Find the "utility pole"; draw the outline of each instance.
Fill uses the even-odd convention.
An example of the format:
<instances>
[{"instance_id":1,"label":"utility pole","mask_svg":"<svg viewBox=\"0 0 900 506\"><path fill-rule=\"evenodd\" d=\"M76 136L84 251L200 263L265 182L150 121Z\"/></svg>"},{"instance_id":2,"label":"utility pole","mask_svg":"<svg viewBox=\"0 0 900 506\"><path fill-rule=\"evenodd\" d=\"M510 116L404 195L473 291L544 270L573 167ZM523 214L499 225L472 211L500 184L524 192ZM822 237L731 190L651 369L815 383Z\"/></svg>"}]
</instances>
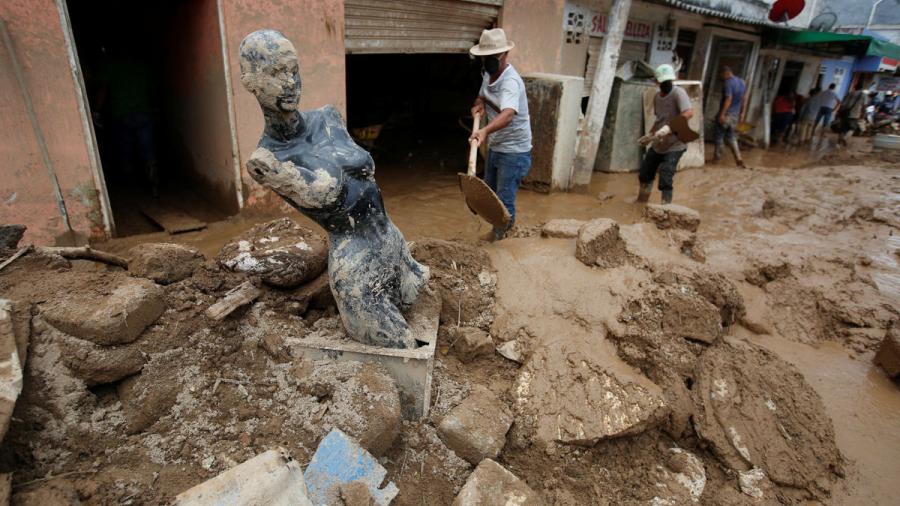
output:
<instances>
[{"instance_id":1,"label":"utility pole","mask_svg":"<svg viewBox=\"0 0 900 506\"><path fill-rule=\"evenodd\" d=\"M867 22L864 29L867 29L873 22L874 18L877 8L879 5L884 0L877 0L872 6L870 12Z\"/></svg>"},{"instance_id":2,"label":"utility pole","mask_svg":"<svg viewBox=\"0 0 900 506\"><path fill-rule=\"evenodd\" d=\"M598 57L598 62L593 79L587 110L579 135L576 156L574 161L573 184L575 188L586 187L590 182L608 107L620 52L632 2L631 0L614 0L609 13L606 33Z\"/></svg>"}]
</instances>

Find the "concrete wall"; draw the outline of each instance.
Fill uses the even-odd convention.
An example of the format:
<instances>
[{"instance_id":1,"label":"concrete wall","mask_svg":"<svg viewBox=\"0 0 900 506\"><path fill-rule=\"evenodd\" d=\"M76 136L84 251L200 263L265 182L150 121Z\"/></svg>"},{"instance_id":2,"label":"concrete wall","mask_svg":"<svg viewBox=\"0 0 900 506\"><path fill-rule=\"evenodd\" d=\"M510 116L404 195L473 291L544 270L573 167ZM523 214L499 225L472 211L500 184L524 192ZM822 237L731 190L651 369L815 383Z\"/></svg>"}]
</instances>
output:
<instances>
[{"instance_id":1,"label":"concrete wall","mask_svg":"<svg viewBox=\"0 0 900 506\"><path fill-rule=\"evenodd\" d=\"M239 156L244 185L244 198L247 205L281 204L280 199L275 198L272 193L258 185L246 174L245 163L256 146L263 129L263 117L255 98L240 85L239 49L240 41L248 34L258 29L269 28L281 31L292 41L299 54L302 82L301 108L308 109L333 104L346 115L344 32L344 11L343 0L273 0L266 2L255 0L221 0L233 94Z\"/></svg>"},{"instance_id":2,"label":"concrete wall","mask_svg":"<svg viewBox=\"0 0 900 506\"><path fill-rule=\"evenodd\" d=\"M840 78L840 82L835 90L839 97L843 98L847 92L853 79L853 74L852 70L854 62L854 59L845 59L841 60L822 60L822 66L824 73L822 81L822 88L827 89L830 84L836 82Z\"/></svg>"},{"instance_id":3,"label":"concrete wall","mask_svg":"<svg viewBox=\"0 0 900 506\"><path fill-rule=\"evenodd\" d=\"M511 54L512 62L520 74L540 72L555 73L559 71L562 43L563 12L566 0L505 0L499 23L506 33L509 39L516 43L516 47Z\"/></svg>"},{"instance_id":4,"label":"concrete wall","mask_svg":"<svg viewBox=\"0 0 900 506\"><path fill-rule=\"evenodd\" d=\"M539 192L566 191L570 189L571 183L583 81L580 77L541 73L524 75L528 98L533 136L532 167L522 185Z\"/></svg>"},{"instance_id":5,"label":"concrete wall","mask_svg":"<svg viewBox=\"0 0 900 506\"><path fill-rule=\"evenodd\" d=\"M55 199L47 170L42 161L37 140L28 119L22 94L13 73L8 48L0 44L0 130L0 160L0 223L19 223L29 226L23 243L47 244L81 242L104 234L99 203L91 169L84 127L78 106L75 81L71 72L60 19L55 3L51 0L3 0L0 4L0 18L5 20L20 65L57 175L74 234L67 234Z\"/></svg>"}]
</instances>

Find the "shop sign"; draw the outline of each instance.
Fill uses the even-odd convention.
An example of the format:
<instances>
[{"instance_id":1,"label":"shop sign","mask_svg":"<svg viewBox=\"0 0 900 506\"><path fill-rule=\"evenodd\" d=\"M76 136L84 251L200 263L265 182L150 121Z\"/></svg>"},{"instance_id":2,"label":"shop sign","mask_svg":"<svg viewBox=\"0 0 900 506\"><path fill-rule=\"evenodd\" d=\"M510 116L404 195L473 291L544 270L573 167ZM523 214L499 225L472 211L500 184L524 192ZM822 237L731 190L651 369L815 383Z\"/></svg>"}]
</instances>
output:
<instances>
[{"instance_id":1,"label":"shop sign","mask_svg":"<svg viewBox=\"0 0 900 506\"><path fill-rule=\"evenodd\" d=\"M653 32L652 23L633 20L627 22L624 39L628 40L639 41L648 43L651 42ZM604 36L607 30L608 17L604 14L596 12L591 12L586 27L589 35L595 37L600 37Z\"/></svg>"},{"instance_id":2,"label":"shop sign","mask_svg":"<svg viewBox=\"0 0 900 506\"><path fill-rule=\"evenodd\" d=\"M882 57L878 69L879 72L893 72L897 70L899 61L895 59L887 57Z\"/></svg>"}]
</instances>

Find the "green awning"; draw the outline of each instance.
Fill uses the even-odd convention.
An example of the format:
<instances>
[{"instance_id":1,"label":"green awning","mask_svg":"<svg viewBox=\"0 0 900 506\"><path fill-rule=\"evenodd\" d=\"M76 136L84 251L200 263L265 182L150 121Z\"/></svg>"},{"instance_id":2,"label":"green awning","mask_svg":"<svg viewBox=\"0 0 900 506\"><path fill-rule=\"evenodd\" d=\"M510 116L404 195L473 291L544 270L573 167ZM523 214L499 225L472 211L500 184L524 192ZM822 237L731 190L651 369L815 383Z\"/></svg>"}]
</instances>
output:
<instances>
[{"instance_id":1,"label":"green awning","mask_svg":"<svg viewBox=\"0 0 900 506\"><path fill-rule=\"evenodd\" d=\"M866 55L886 57L898 60L900 60L900 45L885 41L876 39L872 39L866 51Z\"/></svg>"},{"instance_id":2,"label":"green awning","mask_svg":"<svg viewBox=\"0 0 900 506\"><path fill-rule=\"evenodd\" d=\"M867 43L873 39L869 36L840 33L824 32L804 30L802 31L794 31L782 30L779 34L779 43L786 44L802 45L809 44L849 43Z\"/></svg>"}]
</instances>

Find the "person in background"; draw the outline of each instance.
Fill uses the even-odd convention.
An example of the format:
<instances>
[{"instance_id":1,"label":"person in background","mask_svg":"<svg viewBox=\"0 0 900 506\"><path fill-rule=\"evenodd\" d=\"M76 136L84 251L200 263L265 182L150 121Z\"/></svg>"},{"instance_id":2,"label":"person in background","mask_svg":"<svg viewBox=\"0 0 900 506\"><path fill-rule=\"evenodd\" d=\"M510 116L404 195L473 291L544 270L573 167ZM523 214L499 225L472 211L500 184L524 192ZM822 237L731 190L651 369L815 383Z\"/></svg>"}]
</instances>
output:
<instances>
[{"instance_id":1,"label":"person in background","mask_svg":"<svg viewBox=\"0 0 900 506\"><path fill-rule=\"evenodd\" d=\"M647 136L641 138L640 142L653 142L645 154L640 166L639 177L640 188L637 202L648 202L651 193L653 183L659 171L658 187L662 194L661 200L664 205L672 202L674 177L680 159L688 147L672 133L668 126L670 119L681 114L688 120L694 115L689 95L683 88L674 85L676 75L672 65L663 64L656 69L655 76L659 89L654 98L654 108L656 119Z\"/></svg>"},{"instance_id":2,"label":"person in background","mask_svg":"<svg viewBox=\"0 0 900 506\"><path fill-rule=\"evenodd\" d=\"M823 135L831 125L833 114L838 108L841 102L835 91L836 87L836 83L831 83L828 89L820 93L816 97L817 113L813 125L813 136L821 119L823 126Z\"/></svg>"},{"instance_id":3,"label":"person in background","mask_svg":"<svg viewBox=\"0 0 900 506\"><path fill-rule=\"evenodd\" d=\"M816 115L818 111L816 96L822 91L817 87L810 90L809 97L804 102L798 113L799 124L796 137L799 144L804 144L810 141L812 137L813 126Z\"/></svg>"},{"instance_id":4,"label":"person in background","mask_svg":"<svg viewBox=\"0 0 900 506\"><path fill-rule=\"evenodd\" d=\"M861 82L856 82L852 88L852 90L845 99L838 112L838 117L840 124L838 143L846 148L848 141L858 127L860 119L864 117L865 105L865 94L862 90Z\"/></svg>"},{"instance_id":5,"label":"person in background","mask_svg":"<svg viewBox=\"0 0 900 506\"><path fill-rule=\"evenodd\" d=\"M795 110L793 92L789 91L784 91L775 98L773 105L773 120L772 145L775 145L782 141L786 142L788 130L793 121Z\"/></svg>"},{"instance_id":6,"label":"person in background","mask_svg":"<svg viewBox=\"0 0 900 506\"><path fill-rule=\"evenodd\" d=\"M743 101L746 90L746 84L742 79L735 75L730 67L724 65L720 72L720 78L723 82L722 91L722 99L716 119L715 140L715 150L714 161L719 162L722 156L724 144L727 143L734 156L737 166L745 167L740 151L735 131L741 119Z\"/></svg>"},{"instance_id":7,"label":"person in background","mask_svg":"<svg viewBox=\"0 0 900 506\"><path fill-rule=\"evenodd\" d=\"M510 213L511 221L506 229L494 229L486 239L491 240L501 240L515 224L516 214L515 201L519 186L531 167L532 136L526 92L524 82L518 73L508 61L509 52L515 45L507 39L504 29L483 30L479 44L469 49L472 55L480 58L482 63L482 85L471 110L473 115L487 113L487 125L473 132L469 138L481 144L487 140L489 145L484 178L489 187L495 192Z\"/></svg>"}]
</instances>

